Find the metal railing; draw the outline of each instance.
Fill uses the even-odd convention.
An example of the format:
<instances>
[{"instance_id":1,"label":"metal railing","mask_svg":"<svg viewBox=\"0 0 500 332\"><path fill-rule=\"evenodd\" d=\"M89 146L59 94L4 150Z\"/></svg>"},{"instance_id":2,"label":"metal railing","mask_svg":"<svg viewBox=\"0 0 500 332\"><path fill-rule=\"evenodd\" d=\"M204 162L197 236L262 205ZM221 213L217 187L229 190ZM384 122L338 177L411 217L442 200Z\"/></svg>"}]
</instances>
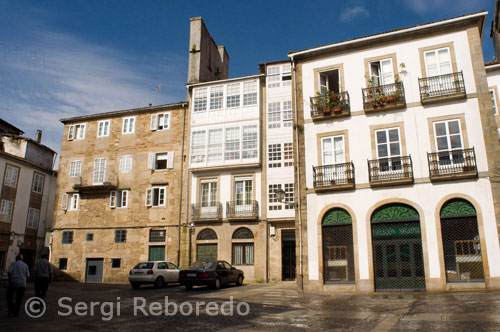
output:
<instances>
[{"instance_id":1,"label":"metal railing","mask_svg":"<svg viewBox=\"0 0 500 332\"><path fill-rule=\"evenodd\" d=\"M339 164L319 166L313 166L313 170L314 188L328 187L340 185L353 184L355 183L355 179L354 166L352 162Z\"/></svg>"},{"instance_id":2,"label":"metal railing","mask_svg":"<svg viewBox=\"0 0 500 332\"><path fill-rule=\"evenodd\" d=\"M475 152L473 147L469 149L462 149L427 153L429 170L431 179L436 176L449 175L457 175L465 173L475 173L477 176L477 170Z\"/></svg>"},{"instance_id":3,"label":"metal railing","mask_svg":"<svg viewBox=\"0 0 500 332\"><path fill-rule=\"evenodd\" d=\"M396 82L396 83L365 88L362 89L363 101L363 106L365 110L370 110L387 107L394 106L402 106L406 105L405 96L404 86L402 82Z\"/></svg>"},{"instance_id":4,"label":"metal railing","mask_svg":"<svg viewBox=\"0 0 500 332\"><path fill-rule=\"evenodd\" d=\"M201 220L220 220L222 217L222 204L219 202L211 202L207 204L197 203L191 205L192 209L192 219L200 221Z\"/></svg>"},{"instance_id":5,"label":"metal railing","mask_svg":"<svg viewBox=\"0 0 500 332\"><path fill-rule=\"evenodd\" d=\"M413 174L412 161L411 156L397 156L399 157L384 158L373 160L368 160L369 178L369 182L388 182L395 181L404 180L413 181Z\"/></svg>"},{"instance_id":6,"label":"metal railing","mask_svg":"<svg viewBox=\"0 0 500 332\"><path fill-rule=\"evenodd\" d=\"M443 97L457 95L465 95L465 86L462 72L457 72L444 75L435 76L424 78L419 78L419 82L421 101L425 102L427 100L432 99L438 97Z\"/></svg>"},{"instance_id":7,"label":"metal railing","mask_svg":"<svg viewBox=\"0 0 500 332\"><path fill-rule=\"evenodd\" d=\"M227 218L250 218L254 219L258 217L258 202L254 200L245 202L243 201L230 201L226 202L226 212Z\"/></svg>"},{"instance_id":8,"label":"metal railing","mask_svg":"<svg viewBox=\"0 0 500 332\"><path fill-rule=\"evenodd\" d=\"M350 101L348 92L344 91L339 93L327 92L322 95L313 97L310 98L311 106L311 117L329 116L333 116L343 114L350 111Z\"/></svg>"}]
</instances>

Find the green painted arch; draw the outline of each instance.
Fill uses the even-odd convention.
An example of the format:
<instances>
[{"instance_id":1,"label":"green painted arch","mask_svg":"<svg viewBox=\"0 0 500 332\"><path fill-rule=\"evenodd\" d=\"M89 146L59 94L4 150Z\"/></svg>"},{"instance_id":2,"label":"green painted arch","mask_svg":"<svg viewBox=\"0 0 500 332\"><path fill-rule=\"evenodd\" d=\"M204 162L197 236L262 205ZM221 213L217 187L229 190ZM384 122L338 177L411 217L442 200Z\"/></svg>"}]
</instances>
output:
<instances>
[{"instance_id":1,"label":"green painted arch","mask_svg":"<svg viewBox=\"0 0 500 332\"><path fill-rule=\"evenodd\" d=\"M352 218L350 214L345 210L341 208L334 208L330 210L323 216L322 223L324 225L330 225L347 224L351 224L352 222Z\"/></svg>"},{"instance_id":2,"label":"green painted arch","mask_svg":"<svg viewBox=\"0 0 500 332\"><path fill-rule=\"evenodd\" d=\"M408 205L399 203L391 203L382 206L376 209L373 213L371 217L371 222L392 221L419 220L419 214L416 209Z\"/></svg>"},{"instance_id":3,"label":"green painted arch","mask_svg":"<svg viewBox=\"0 0 500 332\"><path fill-rule=\"evenodd\" d=\"M441 217L469 216L476 216L476 211L473 205L468 201L464 199L459 198L455 198L450 200L445 203L441 209L440 214Z\"/></svg>"}]
</instances>

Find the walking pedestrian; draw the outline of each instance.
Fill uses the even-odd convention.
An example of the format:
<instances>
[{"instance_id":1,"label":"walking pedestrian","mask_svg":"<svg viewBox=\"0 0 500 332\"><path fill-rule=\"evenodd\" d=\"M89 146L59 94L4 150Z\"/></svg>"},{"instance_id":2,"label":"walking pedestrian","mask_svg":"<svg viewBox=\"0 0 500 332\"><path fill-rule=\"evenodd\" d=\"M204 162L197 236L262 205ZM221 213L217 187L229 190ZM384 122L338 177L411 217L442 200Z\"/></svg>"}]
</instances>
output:
<instances>
[{"instance_id":1,"label":"walking pedestrian","mask_svg":"<svg viewBox=\"0 0 500 332\"><path fill-rule=\"evenodd\" d=\"M30 275L28 266L23 261L23 256L20 254L16 256L16 261L12 263L8 272L9 278L9 284L7 289L6 294L8 309L8 317L18 316L23 299L26 286L26 280Z\"/></svg>"},{"instance_id":2,"label":"walking pedestrian","mask_svg":"<svg viewBox=\"0 0 500 332\"><path fill-rule=\"evenodd\" d=\"M40 298L45 299L49 284L53 278L53 274L52 265L48 261L48 254L42 254L40 259L37 260L35 267L35 295Z\"/></svg>"}]
</instances>

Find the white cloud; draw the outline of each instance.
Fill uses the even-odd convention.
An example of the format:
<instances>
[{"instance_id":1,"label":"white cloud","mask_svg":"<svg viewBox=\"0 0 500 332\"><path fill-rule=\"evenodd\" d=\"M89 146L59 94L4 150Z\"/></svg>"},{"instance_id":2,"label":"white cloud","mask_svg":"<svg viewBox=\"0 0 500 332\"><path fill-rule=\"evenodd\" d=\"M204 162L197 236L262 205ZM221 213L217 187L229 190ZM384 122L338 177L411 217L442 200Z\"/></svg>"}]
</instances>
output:
<instances>
[{"instance_id":1,"label":"white cloud","mask_svg":"<svg viewBox=\"0 0 500 332\"><path fill-rule=\"evenodd\" d=\"M361 18L369 16L369 12L364 7L360 6L356 6L354 7L348 7L343 10L340 15L340 20L343 22L349 22L353 20L353 19L357 17Z\"/></svg>"},{"instance_id":2,"label":"white cloud","mask_svg":"<svg viewBox=\"0 0 500 332\"><path fill-rule=\"evenodd\" d=\"M488 0L419 0L404 0L405 5L418 14L421 15L432 13L437 13L441 10L445 10L451 14L449 15L461 15L470 13L475 12L488 7Z\"/></svg>"}]
</instances>

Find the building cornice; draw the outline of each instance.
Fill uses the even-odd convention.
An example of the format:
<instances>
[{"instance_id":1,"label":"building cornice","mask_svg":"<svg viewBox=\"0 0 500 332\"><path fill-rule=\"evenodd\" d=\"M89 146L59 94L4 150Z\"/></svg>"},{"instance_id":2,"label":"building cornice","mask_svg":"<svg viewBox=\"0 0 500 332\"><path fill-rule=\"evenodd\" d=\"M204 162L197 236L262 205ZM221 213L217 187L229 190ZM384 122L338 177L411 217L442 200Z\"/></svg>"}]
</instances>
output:
<instances>
[{"instance_id":1,"label":"building cornice","mask_svg":"<svg viewBox=\"0 0 500 332\"><path fill-rule=\"evenodd\" d=\"M244 80L255 78L257 78L265 76L264 74L253 74L255 75L243 76L234 78L224 79L212 81L197 83L190 84L186 84L186 87L190 88L191 87L196 87L208 85L221 84L229 82Z\"/></svg>"}]
</instances>

